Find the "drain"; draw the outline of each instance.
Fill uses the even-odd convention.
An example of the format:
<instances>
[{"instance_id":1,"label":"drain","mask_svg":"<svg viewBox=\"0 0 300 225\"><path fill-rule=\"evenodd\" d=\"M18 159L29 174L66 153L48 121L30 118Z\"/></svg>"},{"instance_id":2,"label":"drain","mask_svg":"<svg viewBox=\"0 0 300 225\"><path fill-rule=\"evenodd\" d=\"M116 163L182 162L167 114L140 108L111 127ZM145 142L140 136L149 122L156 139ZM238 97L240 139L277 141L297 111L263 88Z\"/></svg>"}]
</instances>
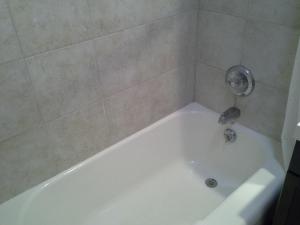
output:
<instances>
[{"instance_id":1,"label":"drain","mask_svg":"<svg viewBox=\"0 0 300 225\"><path fill-rule=\"evenodd\" d=\"M215 188L218 184L217 180L216 180L212 178L209 178L205 180L205 184L210 188Z\"/></svg>"}]
</instances>

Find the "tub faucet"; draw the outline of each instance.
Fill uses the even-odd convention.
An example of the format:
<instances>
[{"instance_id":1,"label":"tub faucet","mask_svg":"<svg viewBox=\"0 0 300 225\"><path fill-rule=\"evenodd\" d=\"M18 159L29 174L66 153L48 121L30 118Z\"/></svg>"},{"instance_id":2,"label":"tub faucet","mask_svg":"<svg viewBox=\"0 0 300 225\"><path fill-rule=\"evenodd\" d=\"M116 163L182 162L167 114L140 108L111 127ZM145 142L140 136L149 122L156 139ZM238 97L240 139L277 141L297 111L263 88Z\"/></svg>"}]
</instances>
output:
<instances>
[{"instance_id":1,"label":"tub faucet","mask_svg":"<svg viewBox=\"0 0 300 225\"><path fill-rule=\"evenodd\" d=\"M239 118L241 113L240 111L241 110L236 107L230 107L230 108L223 112L220 116L218 122L219 123L223 125L229 123L234 123L236 119L238 119Z\"/></svg>"}]
</instances>

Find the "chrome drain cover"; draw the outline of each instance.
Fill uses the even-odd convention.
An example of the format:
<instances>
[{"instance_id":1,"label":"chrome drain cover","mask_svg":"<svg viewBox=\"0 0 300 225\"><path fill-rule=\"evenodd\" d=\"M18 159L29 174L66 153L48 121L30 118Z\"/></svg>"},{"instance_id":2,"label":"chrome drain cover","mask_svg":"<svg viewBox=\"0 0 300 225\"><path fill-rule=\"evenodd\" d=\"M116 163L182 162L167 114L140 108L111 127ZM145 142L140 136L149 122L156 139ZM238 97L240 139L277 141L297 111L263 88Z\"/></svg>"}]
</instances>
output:
<instances>
[{"instance_id":1,"label":"chrome drain cover","mask_svg":"<svg viewBox=\"0 0 300 225\"><path fill-rule=\"evenodd\" d=\"M211 188L215 188L218 184L217 180L216 180L212 178L209 178L205 180L205 185L206 183L207 187Z\"/></svg>"}]
</instances>

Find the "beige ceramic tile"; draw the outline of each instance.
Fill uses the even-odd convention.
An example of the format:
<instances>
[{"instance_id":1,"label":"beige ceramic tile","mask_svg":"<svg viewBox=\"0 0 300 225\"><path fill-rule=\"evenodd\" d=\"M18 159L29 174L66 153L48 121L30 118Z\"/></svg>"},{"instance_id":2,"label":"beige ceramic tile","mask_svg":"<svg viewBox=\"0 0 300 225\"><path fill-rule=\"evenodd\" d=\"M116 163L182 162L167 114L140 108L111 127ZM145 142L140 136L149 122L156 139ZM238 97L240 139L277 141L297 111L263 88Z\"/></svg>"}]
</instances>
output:
<instances>
[{"instance_id":1,"label":"beige ceramic tile","mask_svg":"<svg viewBox=\"0 0 300 225\"><path fill-rule=\"evenodd\" d=\"M300 0L250 0L249 17L254 20L268 21L271 22L281 24L287 26L294 27L300 29Z\"/></svg>"},{"instance_id":2,"label":"beige ceramic tile","mask_svg":"<svg viewBox=\"0 0 300 225\"><path fill-rule=\"evenodd\" d=\"M103 88L105 95L110 95L123 89L131 86L137 83L140 79L140 75L137 66L139 63L140 56L143 52L146 42L146 29L144 26L137 28L131 29L127 31L121 32L108 36L95 40L96 58L99 70L101 82L103 84Z\"/></svg>"},{"instance_id":3,"label":"beige ceramic tile","mask_svg":"<svg viewBox=\"0 0 300 225\"><path fill-rule=\"evenodd\" d=\"M31 78L35 88L40 109L45 120L50 121L72 111L79 109L98 98L101 98L101 88L98 76L95 62L93 46L91 42L85 42L80 44L38 55L28 59L27 62L29 67Z\"/></svg>"},{"instance_id":4,"label":"beige ceramic tile","mask_svg":"<svg viewBox=\"0 0 300 225\"><path fill-rule=\"evenodd\" d=\"M287 99L287 91L284 91L277 88L273 88L263 84L257 82L254 92L249 96L245 98L239 98L237 106L242 110L242 116L238 121L245 125L264 134L272 137L276 139L280 140L280 137L282 129L285 114L285 110Z\"/></svg>"},{"instance_id":5,"label":"beige ceramic tile","mask_svg":"<svg viewBox=\"0 0 300 225\"><path fill-rule=\"evenodd\" d=\"M147 80L157 74L162 74L170 70L178 67L192 64L194 62L196 51L196 37L197 11L192 11L187 13L180 13L175 16L162 19L148 26L147 35L147 44L145 47L144 53L142 56L145 62L145 66L141 68L143 80Z\"/></svg>"},{"instance_id":6,"label":"beige ceramic tile","mask_svg":"<svg viewBox=\"0 0 300 225\"><path fill-rule=\"evenodd\" d=\"M248 12L248 8L249 0L200 0L200 9L205 10L213 11L242 17L246 17L246 16Z\"/></svg>"},{"instance_id":7,"label":"beige ceramic tile","mask_svg":"<svg viewBox=\"0 0 300 225\"><path fill-rule=\"evenodd\" d=\"M234 65L239 64L241 59L242 41L245 22L243 19L235 17L222 14L209 12L201 11L199 15L198 33L199 55L200 60L205 63L219 68L225 70Z\"/></svg>"},{"instance_id":8,"label":"beige ceramic tile","mask_svg":"<svg viewBox=\"0 0 300 225\"><path fill-rule=\"evenodd\" d=\"M19 133L36 125L40 122L41 118L37 106L32 88L26 68L24 60L11 61L13 62L5 63L0 65L0 133L0 141L10 137Z\"/></svg>"},{"instance_id":9,"label":"beige ceramic tile","mask_svg":"<svg viewBox=\"0 0 300 225\"><path fill-rule=\"evenodd\" d=\"M95 40L96 52L96 56L101 79L105 95L109 96L143 81L159 75L179 66L192 62L195 48L195 34L196 12L185 13L159 20L152 24L138 27L121 32Z\"/></svg>"},{"instance_id":10,"label":"beige ceramic tile","mask_svg":"<svg viewBox=\"0 0 300 225\"><path fill-rule=\"evenodd\" d=\"M11 10L19 37L21 41L22 47L26 56L30 56L36 53L40 53L48 50L57 48L84 40L88 35L87 31L90 19L86 0L13 0L9 0Z\"/></svg>"},{"instance_id":11,"label":"beige ceramic tile","mask_svg":"<svg viewBox=\"0 0 300 225\"><path fill-rule=\"evenodd\" d=\"M16 33L13 26L10 16L8 8L5 0L0 0L0 52L0 63L1 63L15 59L20 58L21 56L21 52Z\"/></svg>"},{"instance_id":12,"label":"beige ceramic tile","mask_svg":"<svg viewBox=\"0 0 300 225\"><path fill-rule=\"evenodd\" d=\"M149 125L152 122L151 117L152 106L151 101L151 91L149 85L144 85L142 86L135 86L110 97L106 101L105 106L107 113L112 125L112 132L111 141L114 143ZM146 82L147 84L150 82Z\"/></svg>"},{"instance_id":13,"label":"beige ceramic tile","mask_svg":"<svg viewBox=\"0 0 300 225\"><path fill-rule=\"evenodd\" d=\"M183 12L193 10L198 10L199 8L199 1L197 0L154 0L150 1L147 1L148 6L149 5L148 9L150 9L150 18L154 19L161 18L167 16L173 15L179 12Z\"/></svg>"},{"instance_id":14,"label":"beige ceramic tile","mask_svg":"<svg viewBox=\"0 0 300 225\"><path fill-rule=\"evenodd\" d=\"M132 27L138 25L144 24L154 20L160 18L167 16L174 15L178 12L180 12L198 8L198 0L154 0L150 1L144 0L121 0L123 1L113 0L108 1L106 0L88 0L89 5L90 9L91 19L91 23L90 36L99 36L122 30L126 28Z\"/></svg>"},{"instance_id":15,"label":"beige ceramic tile","mask_svg":"<svg viewBox=\"0 0 300 225\"><path fill-rule=\"evenodd\" d=\"M123 138L149 125L155 121L184 106L192 101L192 97L193 88L190 81L193 77L192 65L175 69L144 83L121 92L107 99L106 104L106 108L110 119L112 123L112 141L114 142Z\"/></svg>"},{"instance_id":16,"label":"beige ceramic tile","mask_svg":"<svg viewBox=\"0 0 300 225\"><path fill-rule=\"evenodd\" d=\"M153 89L156 90L153 99L153 107L152 120L156 121L183 107L193 101L193 92L194 88L193 84L194 76L194 67L190 64L186 65L170 71L164 74L157 80L153 84Z\"/></svg>"},{"instance_id":17,"label":"beige ceramic tile","mask_svg":"<svg viewBox=\"0 0 300 225\"><path fill-rule=\"evenodd\" d=\"M225 71L203 64L200 61L197 66L196 81L196 88L195 93L196 91L195 97L197 102L215 111L220 113L224 111L228 108L234 105L234 97L225 84Z\"/></svg>"},{"instance_id":18,"label":"beige ceramic tile","mask_svg":"<svg viewBox=\"0 0 300 225\"><path fill-rule=\"evenodd\" d=\"M288 89L296 51L299 35L298 31L285 27L269 23L259 22L253 22L247 22L244 42L242 63L251 69L254 73L255 79L262 82L281 89Z\"/></svg>"},{"instance_id":19,"label":"beige ceramic tile","mask_svg":"<svg viewBox=\"0 0 300 225\"><path fill-rule=\"evenodd\" d=\"M43 127L27 131L26 132L11 138L3 142L0 142L0 156L1 160L0 167L0 203L12 197L53 176L59 172L56 165L57 159L53 151L53 143L48 139L48 135Z\"/></svg>"},{"instance_id":20,"label":"beige ceramic tile","mask_svg":"<svg viewBox=\"0 0 300 225\"><path fill-rule=\"evenodd\" d=\"M53 150L59 158L57 166L60 170L64 170L99 152L109 145L110 127L103 106L102 102L95 102L79 111L68 114L47 124L48 133L51 139L54 143L53 146Z\"/></svg>"}]
</instances>

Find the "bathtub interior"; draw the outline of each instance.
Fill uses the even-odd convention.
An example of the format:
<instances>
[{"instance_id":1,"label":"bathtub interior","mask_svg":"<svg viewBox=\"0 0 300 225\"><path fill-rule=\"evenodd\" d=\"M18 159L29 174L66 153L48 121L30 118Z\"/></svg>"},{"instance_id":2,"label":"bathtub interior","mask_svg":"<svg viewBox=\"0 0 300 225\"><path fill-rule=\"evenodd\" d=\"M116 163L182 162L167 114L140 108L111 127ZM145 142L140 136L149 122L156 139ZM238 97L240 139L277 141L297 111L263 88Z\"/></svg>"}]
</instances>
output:
<instances>
[{"instance_id":1,"label":"bathtub interior","mask_svg":"<svg viewBox=\"0 0 300 225\"><path fill-rule=\"evenodd\" d=\"M235 143L230 144L224 143L223 132L224 128L217 125L217 119L218 115L197 104L193 104L175 113L76 166L9 201L0 207L0 222L21 225L51 225L62 225L71 224L91 225L98 224L113 225L117 224L132 225L138 224L149 225L155 224L190 225L202 220L219 206L232 193L253 174L274 158L273 148L278 148L278 143L239 125L234 125L239 137ZM205 185L205 180L208 176L218 180L218 187L210 188Z\"/></svg>"},{"instance_id":2,"label":"bathtub interior","mask_svg":"<svg viewBox=\"0 0 300 225\"><path fill-rule=\"evenodd\" d=\"M275 152L280 150L280 146L279 142L274 141L259 134L238 124L231 126L229 126L237 132L237 140L233 143L226 143L224 137L224 131L226 127L222 126L217 123L218 117L217 113L201 111L197 113L186 113L181 116L184 124L180 130L184 130L182 136L186 136L182 139L187 140L184 144L183 158L189 162L192 162L194 169L198 171L205 171L212 176L217 176L217 178L221 179L226 176L226 180L239 185L265 164L270 159L276 158Z\"/></svg>"}]
</instances>

